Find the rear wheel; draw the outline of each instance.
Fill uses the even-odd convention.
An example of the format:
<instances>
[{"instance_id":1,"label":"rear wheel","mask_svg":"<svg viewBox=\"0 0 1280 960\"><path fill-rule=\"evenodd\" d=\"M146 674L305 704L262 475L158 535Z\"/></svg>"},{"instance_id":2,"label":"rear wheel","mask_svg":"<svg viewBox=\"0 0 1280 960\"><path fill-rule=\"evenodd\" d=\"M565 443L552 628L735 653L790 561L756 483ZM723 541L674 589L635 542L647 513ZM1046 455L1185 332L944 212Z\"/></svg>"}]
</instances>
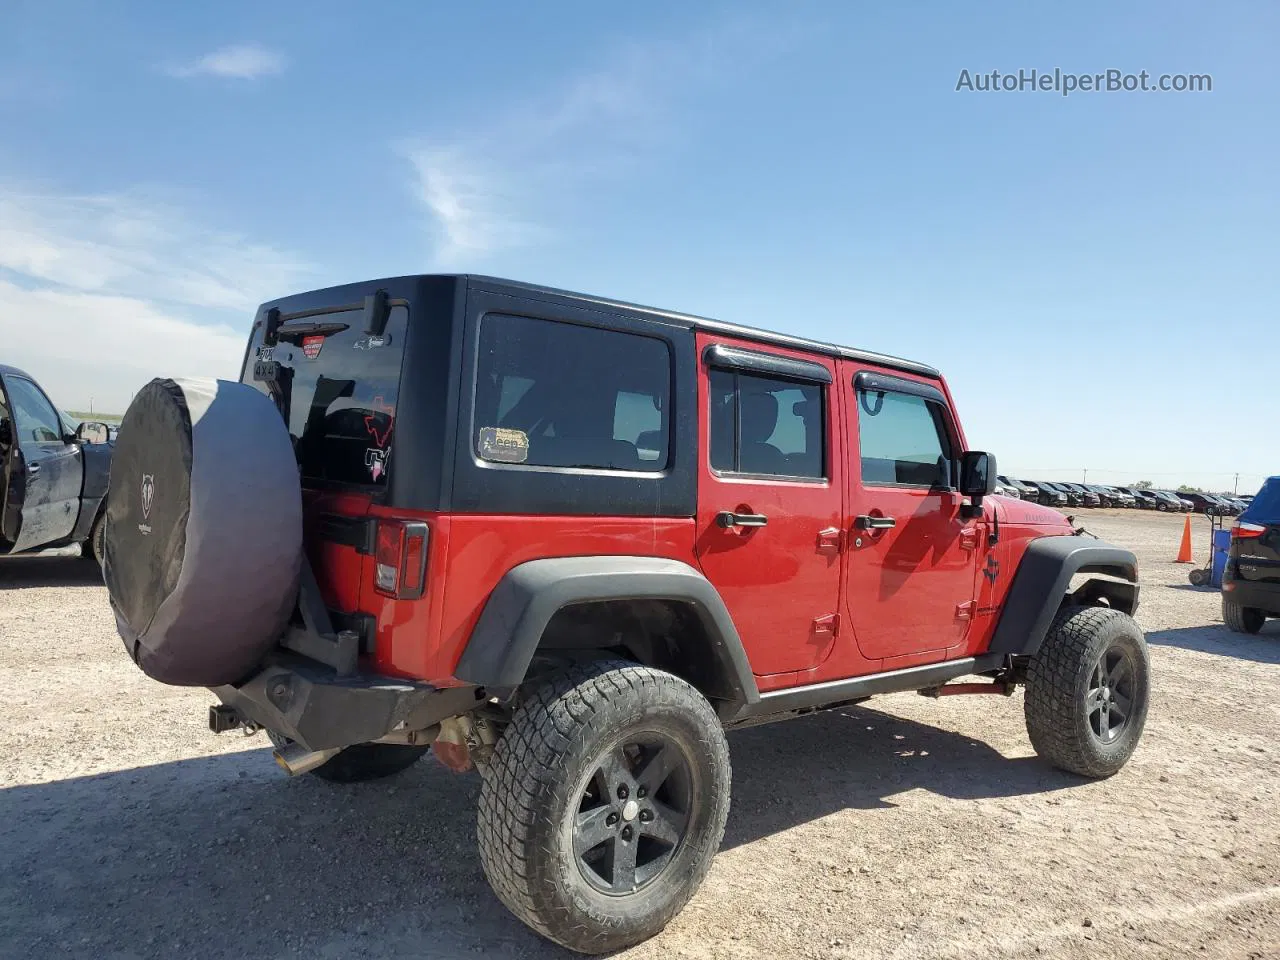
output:
<instances>
[{"instance_id":1,"label":"rear wheel","mask_svg":"<svg viewBox=\"0 0 1280 960\"><path fill-rule=\"evenodd\" d=\"M350 783L378 779L399 773L411 766L429 750L429 746L415 746L399 744L381 744L369 743L347 747L327 761L309 772L316 777L336 783ZM291 744L291 740L268 730L268 737L276 748L280 749Z\"/></svg>"},{"instance_id":2,"label":"rear wheel","mask_svg":"<svg viewBox=\"0 0 1280 960\"><path fill-rule=\"evenodd\" d=\"M534 682L496 746L489 774L481 786L477 830L482 867L496 895L524 924L563 946L583 953L607 953L635 945L658 933L683 908L702 882L722 837L729 806L730 768L726 739L714 710L694 688L673 675L622 661L603 661L569 669Z\"/></svg>"},{"instance_id":3,"label":"rear wheel","mask_svg":"<svg viewBox=\"0 0 1280 960\"><path fill-rule=\"evenodd\" d=\"M93 525L89 538L81 547L82 553L86 559L91 559L102 570L105 544L104 538L105 522L105 511L98 516Z\"/></svg>"},{"instance_id":4,"label":"rear wheel","mask_svg":"<svg viewBox=\"0 0 1280 960\"><path fill-rule=\"evenodd\" d=\"M1092 778L1110 777L1125 765L1136 747L1145 724L1149 695L1149 660L1145 639L1134 621L1123 612L1101 607L1068 607L1059 613L1040 648L1029 664L1024 708L1028 734L1037 753L1061 769Z\"/></svg>"},{"instance_id":5,"label":"rear wheel","mask_svg":"<svg viewBox=\"0 0 1280 960\"><path fill-rule=\"evenodd\" d=\"M1265 622L1266 616L1261 610L1246 607L1224 596L1222 602L1222 613L1224 622L1233 632L1249 634L1258 634Z\"/></svg>"}]
</instances>

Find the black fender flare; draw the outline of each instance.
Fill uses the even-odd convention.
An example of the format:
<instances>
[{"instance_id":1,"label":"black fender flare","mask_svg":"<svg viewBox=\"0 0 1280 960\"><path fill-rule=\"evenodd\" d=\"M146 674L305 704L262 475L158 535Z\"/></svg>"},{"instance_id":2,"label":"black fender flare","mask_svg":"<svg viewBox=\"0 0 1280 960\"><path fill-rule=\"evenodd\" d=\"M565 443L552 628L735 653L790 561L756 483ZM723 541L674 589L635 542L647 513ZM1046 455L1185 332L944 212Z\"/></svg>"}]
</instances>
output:
<instances>
[{"instance_id":1,"label":"black fender flare","mask_svg":"<svg viewBox=\"0 0 1280 960\"><path fill-rule=\"evenodd\" d=\"M621 556L590 556L540 559L520 563L505 574L490 595L453 673L457 679L492 690L513 689L522 683L548 623L564 606L594 601L636 599L672 600L689 604L715 648L711 652L736 706L759 703L759 692L738 632L720 595L703 574L684 562L664 558Z\"/></svg>"},{"instance_id":2,"label":"black fender flare","mask_svg":"<svg viewBox=\"0 0 1280 960\"><path fill-rule=\"evenodd\" d=\"M988 652L1011 655L1032 655L1037 652L1068 593L1072 578L1077 574L1095 572L1121 578L1113 582L1093 578L1081 586L1074 595L1082 603L1104 595L1127 614L1137 610L1139 586L1136 556L1131 551L1105 542L1072 535L1040 537L1029 544L1020 562L1007 595Z\"/></svg>"}]
</instances>

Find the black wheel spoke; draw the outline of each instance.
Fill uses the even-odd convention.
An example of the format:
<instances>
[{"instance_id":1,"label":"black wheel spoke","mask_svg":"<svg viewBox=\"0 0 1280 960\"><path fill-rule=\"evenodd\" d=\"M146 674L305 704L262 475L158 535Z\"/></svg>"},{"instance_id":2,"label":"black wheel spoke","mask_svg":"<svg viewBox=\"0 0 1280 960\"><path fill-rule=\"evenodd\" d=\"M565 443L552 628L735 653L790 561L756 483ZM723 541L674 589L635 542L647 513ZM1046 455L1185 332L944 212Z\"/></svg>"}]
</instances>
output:
<instances>
[{"instance_id":1,"label":"black wheel spoke","mask_svg":"<svg viewBox=\"0 0 1280 960\"><path fill-rule=\"evenodd\" d=\"M1115 688L1121 686L1128 678L1129 671L1127 662L1122 656L1111 669L1108 674L1107 681L1110 687Z\"/></svg>"},{"instance_id":2,"label":"black wheel spoke","mask_svg":"<svg viewBox=\"0 0 1280 960\"><path fill-rule=\"evenodd\" d=\"M632 779L630 765L621 745L609 752L603 760L600 767L600 772L605 782L609 796L616 795L617 789L620 785L630 786Z\"/></svg>"},{"instance_id":3,"label":"black wheel spoke","mask_svg":"<svg viewBox=\"0 0 1280 960\"><path fill-rule=\"evenodd\" d=\"M644 788L650 796L656 794L680 762L680 758L674 748L663 745L648 760L636 776L637 783Z\"/></svg>"},{"instance_id":4,"label":"black wheel spoke","mask_svg":"<svg viewBox=\"0 0 1280 960\"><path fill-rule=\"evenodd\" d=\"M633 890L636 885L637 859L638 844L634 838L629 842L623 841L620 837L613 842L612 855L611 885L615 893L624 893Z\"/></svg>"},{"instance_id":5,"label":"black wheel spoke","mask_svg":"<svg viewBox=\"0 0 1280 960\"><path fill-rule=\"evenodd\" d=\"M1112 712L1122 722L1128 718L1131 708L1132 702L1130 698L1120 693L1113 693L1112 700Z\"/></svg>"},{"instance_id":6,"label":"black wheel spoke","mask_svg":"<svg viewBox=\"0 0 1280 960\"><path fill-rule=\"evenodd\" d=\"M673 846L677 844L683 835L688 821L687 815L659 802L653 802L652 807L653 819L641 825L641 832L663 843Z\"/></svg>"},{"instance_id":7,"label":"black wheel spoke","mask_svg":"<svg viewBox=\"0 0 1280 960\"><path fill-rule=\"evenodd\" d=\"M576 820L573 837L575 855L581 856L615 836L616 832L609 820L613 813L612 806L604 805L579 813Z\"/></svg>"}]
</instances>

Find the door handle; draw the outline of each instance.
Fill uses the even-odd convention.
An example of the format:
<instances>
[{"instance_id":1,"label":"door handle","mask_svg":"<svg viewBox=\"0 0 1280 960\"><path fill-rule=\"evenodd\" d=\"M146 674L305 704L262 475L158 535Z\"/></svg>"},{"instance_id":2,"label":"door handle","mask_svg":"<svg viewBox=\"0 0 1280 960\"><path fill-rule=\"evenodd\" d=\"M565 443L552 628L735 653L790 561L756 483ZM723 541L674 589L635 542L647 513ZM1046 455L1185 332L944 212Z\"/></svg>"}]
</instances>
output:
<instances>
[{"instance_id":1,"label":"door handle","mask_svg":"<svg viewBox=\"0 0 1280 960\"><path fill-rule=\"evenodd\" d=\"M27 471L30 476L34 476L39 474L41 468L39 462L32 462L27 465Z\"/></svg>"},{"instance_id":2,"label":"door handle","mask_svg":"<svg viewBox=\"0 0 1280 960\"><path fill-rule=\"evenodd\" d=\"M760 514L753 514L737 513L730 511L722 511L716 515L716 523L721 527L727 529L735 527L763 527L767 525L768 520L767 516Z\"/></svg>"},{"instance_id":3,"label":"door handle","mask_svg":"<svg viewBox=\"0 0 1280 960\"><path fill-rule=\"evenodd\" d=\"M877 530L890 529L896 527L896 519L892 517L862 515L855 517L855 527L862 530Z\"/></svg>"}]
</instances>

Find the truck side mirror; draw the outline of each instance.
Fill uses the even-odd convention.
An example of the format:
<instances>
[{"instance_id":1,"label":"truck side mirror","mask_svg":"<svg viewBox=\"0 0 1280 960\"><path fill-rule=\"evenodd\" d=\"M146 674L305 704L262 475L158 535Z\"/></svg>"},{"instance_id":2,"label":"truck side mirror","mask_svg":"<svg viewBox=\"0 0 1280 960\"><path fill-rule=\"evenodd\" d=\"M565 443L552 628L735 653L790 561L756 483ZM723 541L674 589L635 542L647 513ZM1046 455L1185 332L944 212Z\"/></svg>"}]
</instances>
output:
<instances>
[{"instance_id":1,"label":"truck side mirror","mask_svg":"<svg viewBox=\"0 0 1280 960\"><path fill-rule=\"evenodd\" d=\"M997 467L995 456L985 452L967 451L962 455L960 470L960 492L973 498L976 506L982 498L995 492Z\"/></svg>"},{"instance_id":2,"label":"truck side mirror","mask_svg":"<svg viewBox=\"0 0 1280 960\"><path fill-rule=\"evenodd\" d=\"M75 436L77 440L90 444L104 444L109 441L110 433L107 425L100 422L85 421L78 426Z\"/></svg>"}]
</instances>

